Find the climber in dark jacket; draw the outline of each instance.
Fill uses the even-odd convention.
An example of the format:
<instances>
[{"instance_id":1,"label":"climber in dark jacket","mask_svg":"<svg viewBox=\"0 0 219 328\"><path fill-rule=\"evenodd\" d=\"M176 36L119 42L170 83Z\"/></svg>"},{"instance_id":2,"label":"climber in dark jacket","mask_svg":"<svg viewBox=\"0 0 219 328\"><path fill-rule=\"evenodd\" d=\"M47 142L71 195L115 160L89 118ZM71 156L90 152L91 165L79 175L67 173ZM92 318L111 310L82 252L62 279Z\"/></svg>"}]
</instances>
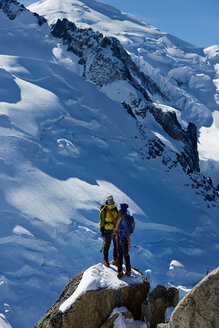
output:
<instances>
[{"instance_id":1,"label":"climber in dark jacket","mask_svg":"<svg viewBox=\"0 0 219 328\"><path fill-rule=\"evenodd\" d=\"M117 277L120 278L123 276L122 266L123 260L123 256L124 256L126 267L126 271L125 275L130 276L131 274L131 269L129 251L129 230L130 226L129 222L129 218L127 214L127 208L129 207L127 204L123 203L124 204L120 204L119 214L119 218L117 230L117 234L118 262L118 272Z\"/></svg>"}]
</instances>

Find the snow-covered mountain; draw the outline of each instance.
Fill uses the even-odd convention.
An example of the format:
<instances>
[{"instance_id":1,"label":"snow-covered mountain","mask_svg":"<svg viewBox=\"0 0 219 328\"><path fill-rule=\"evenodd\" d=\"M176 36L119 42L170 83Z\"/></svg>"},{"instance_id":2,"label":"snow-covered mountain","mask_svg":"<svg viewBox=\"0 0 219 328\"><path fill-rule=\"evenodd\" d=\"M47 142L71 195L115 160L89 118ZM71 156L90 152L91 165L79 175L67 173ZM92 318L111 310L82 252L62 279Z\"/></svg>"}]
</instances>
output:
<instances>
[{"instance_id":1,"label":"snow-covered mountain","mask_svg":"<svg viewBox=\"0 0 219 328\"><path fill-rule=\"evenodd\" d=\"M98 225L99 207L104 200L105 194L112 193L117 203L127 202L136 219L136 231L132 238L131 263L148 274L152 286L157 283L180 285L179 289L189 288L203 277L205 273L218 265L218 201L216 189L218 146L218 104L217 91L213 82L217 85L218 51L216 46L204 50L185 43L156 29L137 19L94 1L43 1L30 7L39 14L32 13L14 0L8 1L0 0L0 136L1 140L0 157L1 230L0 234L0 324L7 327L24 328L32 326L52 304L65 284L72 275L102 260L102 255L99 251L102 245ZM213 182L199 173L199 166L214 177ZM198 149L200 158L205 151L205 166L198 160ZM197 149L196 125L200 144ZM41 15L49 19L50 27Z\"/></svg>"},{"instance_id":2,"label":"snow-covered mountain","mask_svg":"<svg viewBox=\"0 0 219 328\"><path fill-rule=\"evenodd\" d=\"M54 24L57 20L66 18L70 21L74 22L79 28L91 28L102 33L106 36L113 36L117 38L128 52L141 71L151 78L168 98L167 105L178 111L180 116L186 123L193 122L199 128L198 135L199 140L198 144L201 170L204 174L213 176L215 180L215 184L218 185L219 167L218 168L219 157L218 142L219 136L218 125L219 119L218 115L219 105L218 72L219 50L219 45L204 49L185 42L173 36L163 32L130 15L121 12L113 7L105 5L93 0L70 0L62 1L44 0L30 6L29 9L46 17L50 24ZM155 96L154 101L160 103Z\"/></svg>"}]
</instances>

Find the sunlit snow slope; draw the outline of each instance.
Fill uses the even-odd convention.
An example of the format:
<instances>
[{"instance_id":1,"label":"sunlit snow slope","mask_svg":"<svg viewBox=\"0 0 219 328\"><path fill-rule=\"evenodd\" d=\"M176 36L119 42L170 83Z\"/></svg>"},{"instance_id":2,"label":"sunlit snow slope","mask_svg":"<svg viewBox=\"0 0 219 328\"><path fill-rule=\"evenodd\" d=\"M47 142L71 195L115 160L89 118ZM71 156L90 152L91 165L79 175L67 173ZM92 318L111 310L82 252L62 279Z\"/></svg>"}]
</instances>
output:
<instances>
[{"instance_id":1,"label":"sunlit snow slope","mask_svg":"<svg viewBox=\"0 0 219 328\"><path fill-rule=\"evenodd\" d=\"M116 203L127 202L136 219L136 230L131 242L130 256L132 264L148 274L152 287L158 283L164 284L183 285L189 288L199 281L208 271L218 266L218 209L210 206L189 186L191 182L180 166L168 171L159 159L143 160L137 150L140 142L135 120L116 102L111 100L93 84L76 74L76 68L67 68L66 61L62 65L54 54L58 47L58 41L49 37L49 28L45 23L40 27L35 16L25 11L20 14L12 21L0 10L0 206L1 229L0 236L0 326L18 328L30 328L53 303L71 276L88 267L102 261L101 247L102 243L99 232L99 208L107 193L113 193ZM167 137L160 126L149 113L146 121L148 130Z\"/></svg>"},{"instance_id":2,"label":"sunlit snow slope","mask_svg":"<svg viewBox=\"0 0 219 328\"><path fill-rule=\"evenodd\" d=\"M42 0L30 6L29 9L42 15L48 19L50 24L54 23L59 19L67 18L68 20L72 21L79 27L86 28L90 27L96 31L100 31L107 36L113 36L119 39L120 41L129 52L141 71L150 76L157 84L165 95L171 100L168 105L182 112L182 119L186 122L194 122L199 129L199 140L200 166L203 173L208 176L210 174L214 179L215 185L219 185L219 149L218 142L214 141L219 139L219 120L218 116L219 106L218 71L219 59L218 46L214 46L206 49L190 44L149 25L136 17L123 13L112 7L93 0L68 0L64 1L58 0Z\"/></svg>"}]
</instances>

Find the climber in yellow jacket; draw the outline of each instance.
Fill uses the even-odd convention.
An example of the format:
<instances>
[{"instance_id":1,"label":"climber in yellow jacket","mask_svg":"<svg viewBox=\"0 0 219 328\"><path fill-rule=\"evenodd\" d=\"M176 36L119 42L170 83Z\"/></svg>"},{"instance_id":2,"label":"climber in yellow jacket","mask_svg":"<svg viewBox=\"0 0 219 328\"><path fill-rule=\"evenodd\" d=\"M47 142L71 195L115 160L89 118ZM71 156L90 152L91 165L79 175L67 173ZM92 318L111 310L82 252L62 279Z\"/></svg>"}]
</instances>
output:
<instances>
[{"instance_id":1,"label":"climber in yellow jacket","mask_svg":"<svg viewBox=\"0 0 219 328\"><path fill-rule=\"evenodd\" d=\"M110 266L108 257L109 255L109 250L112 238L113 240L114 247L113 252L113 258L112 264L117 265L118 261L117 243L114 235L113 234L116 224L118 220L118 211L116 206L115 205L112 195L107 195L105 204L101 206L100 213L100 230L101 234L104 239L104 247L103 251L104 255L104 263L108 268L109 264Z\"/></svg>"}]
</instances>

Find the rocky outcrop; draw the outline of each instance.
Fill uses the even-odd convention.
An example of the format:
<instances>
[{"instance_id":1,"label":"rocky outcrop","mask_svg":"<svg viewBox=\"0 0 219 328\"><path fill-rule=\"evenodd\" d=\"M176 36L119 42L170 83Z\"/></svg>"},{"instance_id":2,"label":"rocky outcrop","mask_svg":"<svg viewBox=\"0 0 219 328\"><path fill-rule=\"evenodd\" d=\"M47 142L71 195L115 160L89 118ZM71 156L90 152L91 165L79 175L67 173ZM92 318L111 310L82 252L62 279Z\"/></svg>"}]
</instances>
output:
<instances>
[{"instance_id":1,"label":"rocky outcrop","mask_svg":"<svg viewBox=\"0 0 219 328\"><path fill-rule=\"evenodd\" d=\"M169 324L158 325L159 328L215 328L219 327L219 313L218 309L219 303L219 267L207 276L188 293L182 300L175 309L171 316Z\"/></svg>"},{"instance_id":2,"label":"rocky outcrop","mask_svg":"<svg viewBox=\"0 0 219 328\"><path fill-rule=\"evenodd\" d=\"M184 152L178 155L178 161L185 170L189 168L194 172L200 172L199 163L199 159L197 147L197 131L196 127L193 123L189 123L187 129L185 130L182 128L177 119L175 112L163 112L159 109L154 107L150 107L150 111L154 117L157 122L162 126L164 130L169 136L175 140L183 142L184 146Z\"/></svg>"},{"instance_id":3,"label":"rocky outcrop","mask_svg":"<svg viewBox=\"0 0 219 328\"><path fill-rule=\"evenodd\" d=\"M112 311L116 307L125 306L132 312L135 319L140 319L141 303L145 298L147 294L148 290L147 284L143 284L139 285L135 285L124 287L118 290L109 290L101 289L97 291L91 291L83 295L79 301L71 308L62 315L62 327L74 328L78 327L90 328L94 328L98 327L108 318ZM86 308L86 317L84 314Z\"/></svg>"},{"instance_id":4,"label":"rocky outcrop","mask_svg":"<svg viewBox=\"0 0 219 328\"><path fill-rule=\"evenodd\" d=\"M84 272L73 277L65 287L61 295L55 303L38 323L33 328L95 328L99 327L104 328L113 328L115 321L123 322L124 327L127 321L131 320L134 325L134 320L141 320L144 327L144 322L149 322L151 328L156 328L157 323L163 322L166 309L170 306L176 306L178 302L178 290L172 287L166 287L159 285L149 294L150 285L145 276L137 268L132 268L132 276L119 279L117 277L117 268L113 266L107 268L100 263L91 267Z\"/></svg>"},{"instance_id":5,"label":"rocky outcrop","mask_svg":"<svg viewBox=\"0 0 219 328\"><path fill-rule=\"evenodd\" d=\"M208 202L207 208L208 207L210 207L210 203L213 207L215 207L219 208L218 200L219 194L217 188L214 186L210 177L206 177L203 175L196 173L190 175L191 185L192 188L196 190L196 194L201 195L206 202Z\"/></svg>"},{"instance_id":6,"label":"rocky outcrop","mask_svg":"<svg viewBox=\"0 0 219 328\"><path fill-rule=\"evenodd\" d=\"M10 20L14 20L17 16L18 15L23 12L28 12L30 11L26 9L22 3L21 5L18 1L14 0L0 0L0 8L7 16ZM47 22L45 18L41 16L40 16L36 13L31 13L31 15L33 15L37 18L39 26L41 26L45 23Z\"/></svg>"},{"instance_id":7,"label":"rocky outcrop","mask_svg":"<svg viewBox=\"0 0 219 328\"><path fill-rule=\"evenodd\" d=\"M1 0L0 3L0 9L7 15L10 20L14 20L18 14L22 12L27 10L24 6L15 0Z\"/></svg>"},{"instance_id":8,"label":"rocky outcrop","mask_svg":"<svg viewBox=\"0 0 219 328\"><path fill-rule=\"evenodd\" d=\"M165 314L167 308L171 306L176 307L179 301L179 293L177 289L173 287L165 287L161 285L158 285L153 291L148 294L148 298L144 303L143 301L141 311L142 319L146 318L145 319L150 323L150 328L156 328L158 323L164 322Z\"/></svg>"},{"instance_id":9,"label":"rocky outcrop","mask_svg":"<svg viewBox=\"0 0 219 328\"><path fill-rule=\"evenodd\" d=\"M39 328L95 328L99 327L108 319L114 308L125 306L133 315L134 319L140 319L141 313L141 303L146 299L150 286L146 278L142 275L143 278L142 283L128 284L122 287L116 289L102 288L95 290L88 291L81 295L70 307L70 308L63 312L60 311L60 306L74 293L80 282L84 273L80 273L72 278L66 286L58 299L45 315L34 327ZM127 278L127 280L131 278Z\"/></svg>"}]
</instances>

